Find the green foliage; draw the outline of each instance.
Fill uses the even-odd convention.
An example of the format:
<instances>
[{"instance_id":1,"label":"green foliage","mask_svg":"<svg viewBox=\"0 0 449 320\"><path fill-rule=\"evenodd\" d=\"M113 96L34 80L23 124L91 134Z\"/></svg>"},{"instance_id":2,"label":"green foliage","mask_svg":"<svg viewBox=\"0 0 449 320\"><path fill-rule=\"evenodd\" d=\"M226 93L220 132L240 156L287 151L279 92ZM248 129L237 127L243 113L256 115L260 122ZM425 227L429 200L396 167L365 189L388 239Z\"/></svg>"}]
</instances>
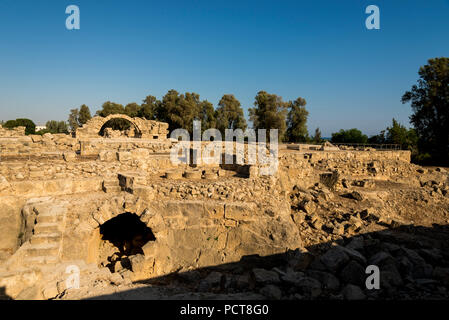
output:
<instances>
[{"instance_id":1,"label":"green foliage","mask_svg":"<svg viewBox=\"0 0 449 320\"><path fill-rule=\"evenodd\" d=\"M225 134L225 129L241 129L244 131L247 127L246 121L245 119L243 110L239 101L231 94L225 94L218 103L218 107L216 111L216 119L217 129L221 131L224 138Z\"/></svg>"},{"instance_id":2,"label":"green foliage","mask_svg":"<svg viewBox=\"0 0 449 320\"><path fill-rule=\"evenodd\" d=\"M17 127L16 122L16 120L9 120L7 121L3 124L4 129L5 128L12 129L12 128Z\"/></svg>"},{"instance_id":3,"label":"green foliage","mask_svg":"<svg viewBox=\"0 0 449 320\"><path fill-rule=\"evenodd\" d=\"M287 117L287 137L290 142L305 142L309 139L308 135L307 126L307 120L309 113L305 107L306 103L305 99L299 97L293 102L289 101L287 104L289 111Z\"/></svg>"},{"instance_id":4,"label":"green foliage","mask_svg":"<svg viewBox=\"0 0 449 320\"><path fill-rule=\"evenodd\" d=\"M157 100L155 96L149 95L144 99L138 114L139 117L141 117L145 118L149 120L156 120L157 113L158 111L161 107L161 101Z\"/></svg>"},{"instance_id":5,"label":"green foliage","mask_svg":"<svg viewBox=\"0 0 449 320\"><path fill-rule=\"evenodd\" d=\"M334 143L358 143L363 144L368 142L368 137L365 135L359 130L355 128L351 128L353 129L346 130L342 129L338 132L336 133L332 133L332 136L331 141Z\"/></svg>"},{"instance_id":6,"label":"green foliage","mask_svg":"<svg viewBox=\"0 0 449 320\"><path fill-rule=\"evenodd\" d=\"M96 112L97 115L102 117L106 117L112 114L126 114L125 109L122 104L118 104L110 101L106 101L108 102L103 103L102 108Z\"/></svg>"},{"instance_id":7,"label":"green foliage","mask_svg":"<svg viewBox=\"0 0 449 320\"><path fill-rule=\"evenodd\" d=\"M402 125L401 125L393 118L391 127L387 127L385 137L386 143L396 144L400 145L402 149L408 149L414 151L417 149L418 138L414 129L408 129Z\"/></svg>"},{"instance_id":8,"label":"green foliage","mask_svg":"<svg viewBox=\"0 0 449 320\"><path fill-rule=\"evenodd\" d=\"M373 144L384 144L388 142L386 142L385 133L385 129L378 134L379 135L374 135L368 138L368 143Z\"/></svg>"},{"instance_id":9,"label":"green foliage","mask_svg":"<svg viewBox=\"0 0 449 320\"><path fill-rule=\"evenodd\" d=\"M413 112L410 119L415 129L418 140L418 147L420 152L429 154L434 162L449 164L449 62L449 58L445 57L428 59L428 64L421 67L418 72L420 77L417 84L412 86L411 90L406 92L402 98L402 103L406 103L410 102Z\"/></svg>"},{"instance_id":10,"label":"green foliage","mask_svg":"<svg viewBox=\"0 0 449 320\"><path fill-rule=\"evenodd\" d=\"M215 126L215 119L213 105L207 101L201 101L199 94L186 92L185 94L180 94L175 90L171 89L163 98L162 101L156 110L156 119L159 121L168 122L170 131L179 128L184 128L192 135L193 127L193 120L200 120L202 124L202 131L208 129L212 126Z\"/></svg>"},{"instance_id":11,"label":"green foliage","mask_svg":"<svg viewBox=\"0 0 449 320\"><path fill-rule=\"evenodd\" d=\"M250 119L252 122L255 130L262 129L266 129L269 136L269 129L278 129L278 137L281 142L283 140L286 132L286 122L287 106L282 100L282 98L274 94L270 94L264 91L260 91L255 98L255 108L250 108L249 111Z\"/></svg>"},{"instance_id":12,"label":"green foliage","mask_svg":"<svg viewBox=\"0 0 449 320\"><path fill-rule=\"evenodd\" d=\"M10 129L21 126L24 126L25 128L25 134L27 135L31 134L35 134L35 129L36 127L33 121L29 119L21 118L14 120L9 120L4 123L3 127Z\"/></svg>"},{"instance_id":13,"label":"green foliage","mask_svg":"<svg viewBox=\"0 0 449 320\"><path fill-rule=\"evenodd\" d=\"M71 109L70 112L68 120L68 126L70 127L70 131L73 132L79 127L81 127L91 119L91 114L88 106L84 104L79 108Z\"/></svg>"},{"instance_id":14,"label":"green foliage","mask_svg":"<svg viewBox=\"0 0 449 320\"><path fill-rule=\"evenodd\" d=\"M323 141L321 134L321 132L319 128L316 128L315 133L311 140L315 143L318 144L322 143Z\"/></svg>"},{"instance_id":15,"label":"green foliage","mask_svg":"<svg viewBox=\"0 0 449 320\"><path fill-rule=\"evenodd\" d=\"M46 123L46 130L44 131L51 133L67 133L69 132L67 123L63 121L59 121L51 120Z\"/></svg>"},{"instance_id":16,"label":"green foliage","mask_svg":"<svg viewBox=\"0 0 449 320\"><path fill-rule=\"evenodd\" d=\"M71 109L70 112L68 120L68 122L71 132L75 132L78 127L80 126L79 121L79 111L76 107L75 109Z\"/></svg>"},{"instance_id":17,"label":"green foliage","mask_svg":"<svg viewBox=\"0 0 449 320\"><path fill-rule=\"evenodd\" d=\"M78 116L78 124L81 126L88 122L92 117L88 106L84 104L80 107L80 108Z\"/></svg>"},{"instance_id":18,"label":"green foliage","mask_svg":"<svg viewBox=\"0 0 449 320\"><path fill-rule=\"evenodd\" d=\"M124 109L125 114L129 116L130 117L137 117L139 114L141 107L141 106L136 103L130 103L126 105Z\"/></svg>"},{"instance_id":19,"label":"green foliage","mask_svg":"<svg viewBox=\"0 0 449 320\"><path fill-rule=\"evenodd\" d=\"M199 119L201 122L201 126L202 132L210 128L215 128L216 126L215 110L212 104L206 100L200 103L200 110Z\"/></svg>"}]
</instances>

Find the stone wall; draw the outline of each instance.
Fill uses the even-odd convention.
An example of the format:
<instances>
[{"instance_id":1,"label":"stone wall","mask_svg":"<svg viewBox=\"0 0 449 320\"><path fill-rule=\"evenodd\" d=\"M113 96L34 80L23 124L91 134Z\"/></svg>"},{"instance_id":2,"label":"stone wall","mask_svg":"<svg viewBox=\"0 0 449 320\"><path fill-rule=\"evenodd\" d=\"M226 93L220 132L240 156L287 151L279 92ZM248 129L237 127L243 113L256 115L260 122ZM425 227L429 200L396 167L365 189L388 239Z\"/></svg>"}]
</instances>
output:
<instances>
[{"instance_id":1,"label":"stone wall","mask_svg":"<svg viewBox=\"0 0 449 320\"><path fill-rule=\"evenodd\" d=\"M410 163L411 151L318 151L316 152L298 152L281 154L279 160L279 168L278 175L284 185L285 190L291 190L291 187L299 183L301 187L308 188L320 181L320 174L327 172L338 171L341 178L348 176L357 176L361 178L390 179L414 177L418 167Z\"/></svg>"},{"instance_id":2,"label":"stone wall","mask_svg":"<svg viewBox=\"0 0 449 320\"><path fill-rule=\"evenodd\" d=\"M137 196L118 196L96 203L92 211L85 209L77 211L73 216L69 216L68 228L65 238L63 252L63 261L83 259L89 262L100 263L96 259L100 238L97 234L100 225L124 212L134 212L153 232L156 240L148 242L143 248L144 254L131 257L135 274L134 280L146 279L176 271L221 264L240 260L242 256L251 254L268 255L299 247L301 243L298 231L290 217L290 211L287 203L273 202L269 204L252 202L230 202L203 200L190 200L186 201L172 200L165 201L158 200L146 201Z\"/></svg>"},{"instance_id":3,"label":"stone wall","mask_svg":"<svg viewBox=\"0 0 449 320\"><path fill-rule=\"evenodd\" d=\"M136 149L146 149L152 153L168 153L172 145L171 141L167 140L163 140L161 141L144 139L134 138L123 138L109 139L96 138L92 139L80 140L80 155L97 155L104 151L112 150L115 151L130 151Z\"/></svg>"},{"instance_id":4,"label":"stone wall","mask_svg":"<svg viewBox=\"0 0 449 320\"><path fill-rule=\"evenodd\" d=\"M23 126L16 127L11 129L5 128L0 124L0 137L15 137L24 136L25 134L25 129L27 129Z\"/></svg>"}]
</instances>

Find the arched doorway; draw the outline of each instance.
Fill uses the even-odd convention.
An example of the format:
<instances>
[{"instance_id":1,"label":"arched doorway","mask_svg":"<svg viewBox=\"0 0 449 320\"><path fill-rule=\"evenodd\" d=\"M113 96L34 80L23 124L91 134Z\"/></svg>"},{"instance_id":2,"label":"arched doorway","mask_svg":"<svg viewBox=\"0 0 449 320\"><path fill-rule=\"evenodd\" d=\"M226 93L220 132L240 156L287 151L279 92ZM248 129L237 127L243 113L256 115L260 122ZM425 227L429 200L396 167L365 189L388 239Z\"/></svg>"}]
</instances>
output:
<instances>
[{"instance_id":1,"label":"arched doorway","mask_svg":"<svg viewBox=\"0 0 449 320\"><path fill-rule=\"evenodd\" d=\"M106 138L118 138L122 137L135 138L140 138L142 134L138 127L134 123L127 119L123 118L111 118L104 123L101 127L99 131L99 135Z\"/></svg>"},{"instance_id":2,"label":"arched doorway","mask_svg":"<svg viewBox=\"0 0 449 320\"><path fill-rule=\"evenodd\" d=\"M125 212L103 223L99 228L100 234L99 263L101 266L108 267L113 272L117 272L123 269L131 269L129 257L134 255L143 253L142 247L150 241L156 240L152 230L143 223L135 213Z\"/></svg>"}]
</instances>

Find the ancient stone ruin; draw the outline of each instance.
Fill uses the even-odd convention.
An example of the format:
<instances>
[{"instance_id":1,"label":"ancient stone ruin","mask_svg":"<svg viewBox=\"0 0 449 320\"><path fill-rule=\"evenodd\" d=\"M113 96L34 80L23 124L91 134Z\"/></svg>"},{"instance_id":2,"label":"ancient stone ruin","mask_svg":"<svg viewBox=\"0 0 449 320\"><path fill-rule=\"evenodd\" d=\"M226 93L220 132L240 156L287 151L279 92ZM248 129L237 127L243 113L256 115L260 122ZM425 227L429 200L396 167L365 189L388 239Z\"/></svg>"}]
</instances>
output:
<instances>
[{"instance_id":1,"label":"ancient stone ruin","mask_svg":"<svg viewBox=\"0 0 449 320\"><path fill-rule=\"evenodd\" d=\"M295 299L368 299L449 298L449 257L445 249L448 243L449 195L448 172L443 168L424 168L410 163L410 152L399 150L343 150L331 145L280 145L278 171L272 176L263 176L255 165L173 164L168 155L176 142L167 138L167 124L119 115L95 117L77 131L75 136L58 134L26 135L0 132L0 285L5 299L79 299L88 297L168 299L202 298ZM111 119L123 119L131 123L127 134L106 130L106 136L98 136L105 124ZM380 289L368 289L365 285L367 265L377 265L380 270ZM71 272L79 272L80 287L72 287L67 279Z\"/></svg>"}]
</instances>

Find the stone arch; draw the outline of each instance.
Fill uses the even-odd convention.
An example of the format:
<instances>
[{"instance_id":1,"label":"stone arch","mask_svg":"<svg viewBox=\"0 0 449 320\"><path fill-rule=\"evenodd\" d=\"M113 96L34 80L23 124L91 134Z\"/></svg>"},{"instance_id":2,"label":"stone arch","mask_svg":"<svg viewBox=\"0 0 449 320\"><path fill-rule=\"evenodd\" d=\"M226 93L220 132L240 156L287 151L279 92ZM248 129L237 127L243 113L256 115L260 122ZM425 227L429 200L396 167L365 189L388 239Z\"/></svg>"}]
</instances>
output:
<instances>
[{"instance_id":1,"label":"stone arch","mask_svg":"<svg viewBox=\"0 0 449 320\"><path fill-rule=\"evenodd\" d=\"M106 117L95 116L80 128L76 129L76 138L95 138L99 137L99 133L103 126L109 121L113 119L123 119L131 123L138 132L141 138L147 138L166 139L168 132L168 124L166 123L146 119L137 117L133 118L128 116L124 114L112 114Z\"/></svg>"},{"instance_id":2,"label":"stone arch","mask_svg":"<svg viewBox=\"0 0 449 320\"><path fill-rule=\"evenodd\" d=\"M119 115L112 115L105 118L104 119L103 123L99 129L97 134L101 136L105 136L105 132L106 128L105 127L113 120L119 119L120 120L125 120L130 126L130 128L133 128L134 132L134 137L138 138L142 136L142 129L137 125L135 120L134 119L127 116L124 117ZM96 130L98 129L97 127Z\"/></svg>"},{"instance_id":3,"label":"stone arch","mask_svg":"<svg viewBox=\"0 0 449 320\"><path fill-rule=\"evenodd\" d=\"M159 245L159 237L163 238L166 227L162 217L162 213L157 210L153 210L150 204L140 198L135 196L125 195L103 200L97 204L95 209L90 213L88 220L90 238L88 242L87 255L87 263L100 263L99 257L103 251L100 248L104 240L102 237L101 229L104 225L118 217L128 214L135 216L149 229L154 237L147 243Z\"/></svg>"}]
</instances>

